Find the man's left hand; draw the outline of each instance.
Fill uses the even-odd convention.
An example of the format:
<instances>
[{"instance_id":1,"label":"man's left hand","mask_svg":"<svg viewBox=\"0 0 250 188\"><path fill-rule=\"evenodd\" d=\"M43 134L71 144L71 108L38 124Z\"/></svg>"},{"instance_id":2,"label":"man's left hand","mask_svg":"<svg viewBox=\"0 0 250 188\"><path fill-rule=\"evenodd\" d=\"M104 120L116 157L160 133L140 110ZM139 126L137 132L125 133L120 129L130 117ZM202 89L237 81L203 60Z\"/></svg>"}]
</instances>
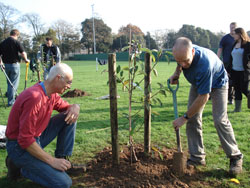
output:
<instances>
[{"instance_id":1,"label":"man's left hand","mask_svg":"<svg viewBox=\"0 0 250 188\"><path fill-rule=\"evenodd\" d=\"M183 125L188 121L183 117L180 117L176 119L173 121L173 126L176 131Z\"/></svg>"},{"instance_id":2,"label":"man's left hand","mask_svg":"<svg viewBox=\"0 0 250 188\"><path fill-rule=\"evenodd\" d=\"M66 116L65 120L67 124L71 124L76 122L78 118L80 110L80 106L78 104L74 104L70 106L65 113L66 115Z\"/></svg>"}]
</instances>

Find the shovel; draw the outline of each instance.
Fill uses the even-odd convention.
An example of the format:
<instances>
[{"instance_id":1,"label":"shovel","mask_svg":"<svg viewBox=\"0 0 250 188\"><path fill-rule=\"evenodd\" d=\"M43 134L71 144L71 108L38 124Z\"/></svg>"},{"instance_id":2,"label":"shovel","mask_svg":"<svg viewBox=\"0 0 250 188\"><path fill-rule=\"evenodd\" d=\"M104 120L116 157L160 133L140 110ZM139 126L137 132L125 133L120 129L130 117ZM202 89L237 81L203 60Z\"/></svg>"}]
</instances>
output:
<instances>
[{"instance_id":1,"label":"shovel","mask_svg":"<svg viewBox=\"0 0 250 188\"><path fill-rule=\"evenodd\" d=\"M26 66L25 79L25 83L24 90L25 90L27 86L28 72L29 65L29 61L26 62Z\"/></svg>"},{"instance_id":2,"label":"shovel","mask_svg":"<svg viewBox=\"0 0 250 188\"><path fill-rule=\"evenodd\" d=\"M186 165L186 158L183 152L182 151L180 135L180 129L179 129L175 131L177 132L176 133L177 145L178 151L174 153L173 158L173 169L175 173L179 175L183 175L185 173ZM176 120L178 117L177 100L176 93L179 87L179 81L177 84L175 88L175 89L171 87L170 82L170 80L167 81L167 82L169 90L172 92L174 108L175 118Z\"/></svg>"}]
</instances>

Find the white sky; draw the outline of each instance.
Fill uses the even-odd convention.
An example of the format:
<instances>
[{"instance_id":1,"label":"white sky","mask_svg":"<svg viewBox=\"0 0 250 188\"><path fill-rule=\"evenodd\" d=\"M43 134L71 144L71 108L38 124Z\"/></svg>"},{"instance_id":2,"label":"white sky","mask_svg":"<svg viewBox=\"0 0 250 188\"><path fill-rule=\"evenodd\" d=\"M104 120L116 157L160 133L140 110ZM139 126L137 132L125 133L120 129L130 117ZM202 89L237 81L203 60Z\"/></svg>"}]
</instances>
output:
<instances>
[{"instance_id":1,"label":"white sky","mask_svg":"<svg viewBox=\"0 0 250 188\"><path fill-rule=\"evenodd\" d=\"M181 28L183 24L193 25L204 29L208 29L213 32L218 32L222 31L228 34L229 30L229 24L234 21L238 22L238 26L243 28L248 32L250 29L250 0L185 0L103 0L0 0L0 1L6 5L10 5L19 10L22 14L29 13L36 13L40 15L44 23L49 26L56 20L61 19L73 24L74 25L78 25L87 18L92 18L92 9L91 5L94 4L94 13L100 18L111 28L113 33L117 33L119 28L130 23L139 27L145 34L148 30L152 35L156 30L173 29L176 31Z\"/></svg>"}]
</instances>

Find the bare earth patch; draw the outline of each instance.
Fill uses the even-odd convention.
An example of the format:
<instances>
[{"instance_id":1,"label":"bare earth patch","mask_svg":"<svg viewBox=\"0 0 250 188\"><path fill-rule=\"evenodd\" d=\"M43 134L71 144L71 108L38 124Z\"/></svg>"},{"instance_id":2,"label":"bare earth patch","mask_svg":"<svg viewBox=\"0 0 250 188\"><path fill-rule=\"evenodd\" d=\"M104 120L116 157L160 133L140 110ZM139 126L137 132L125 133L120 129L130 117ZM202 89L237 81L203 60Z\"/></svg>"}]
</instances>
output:
<instances>
[{"instance_id":1,"label":"bare earth patch","mask_svg":"<svg viewBox=\"0 0 250 188\"><path fill-rule=\"evenodd\" d=\"M187 169L184 176L180 177L174 174L172 169L173 161L173 153L177 151L170 149L164 148L159 152L153 151L150 156L146 156L143 151L143 146L139 145L136 145L135 150L139 161L131 164L130 159L130 151L127 146L124 146L122 151L120 154L120 163L119 167L112 167L112 157L111 148L106 148L102 151L96 155L94 159L87 164L88 168L87 172L73 175L72 179L74 185L79 185L76 187L96 187L100 188L105 187L110 188L114 187L145 188L177 188L200 187L212 187L216 186L218 182L205 182L204 179L209 174L200 173L196 170L192 168L191 169Z\"/></svg>"},{"instance_id":2,"label":"bare earth patch","mask_svg":"<svg viewBox=\"0 0 250 188\"><path fill-rule=\"evenodd\" d=\"M79 97L84 96L90 96L90 94L86 92L79 89L73 89L75 90L71 90L62 95L62 97L69 98Z\"/></svg>"}]
</instances>

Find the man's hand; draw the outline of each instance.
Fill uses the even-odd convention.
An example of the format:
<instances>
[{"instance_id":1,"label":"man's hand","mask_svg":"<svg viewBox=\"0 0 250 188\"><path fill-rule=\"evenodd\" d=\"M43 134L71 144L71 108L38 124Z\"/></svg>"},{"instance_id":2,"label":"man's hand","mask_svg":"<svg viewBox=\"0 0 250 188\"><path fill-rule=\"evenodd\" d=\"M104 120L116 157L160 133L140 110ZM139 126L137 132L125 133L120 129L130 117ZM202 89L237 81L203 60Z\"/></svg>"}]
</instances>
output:
<instances>
[{"instance_id":1,"label":"man's hand","mask_svg":"<svg viewBox=\"0 0 250 188\"><path fill-rule=\"evenodd\" d=\"M80 105L76 104L74 104L70 106L65 113L67 115L65 119L65 120L67 124L71 124L76 122L78 118L80 110Z\"/></svg>"},{"instance_id":2,"label":"man's hand","mask_svg":"<svg viewBox=\"0 0 250 188\"><path fill-rule=\"evenodd\" d=\"M186 120L183 116L181 117L180 117L174 120L173 122L173 126L176 131L183 125L187 122L187 118Z\"/></svg>"},{"instance_id":3,"label":"man's hand","mask_svg":"<svg viewBox=\"0 0 250 188\"><path fill-rule=\"evenodd\" d=\"M28 63L30 63L30 61L31 60L27 59L25 61L26 65Z\"/></svg>"},{"instance_id":4,"label":"man's hand","mask_svg":"<svg viewBox=\"0 0 250 188\"><path fill-rule=\"evenodd\" d=\"M170 84L178 84L178 82L179 76L178 76L176 74L172 75L169 79L170 79Z\"/></svg>"},{"instance_id":5,"label":"man's hand","mask_svg":"<svg viewBox=\"0 0 250 188\"><path fill-rule=\"evenodd\" d=\"M71 164L68 160L59 158L54 158L53 162L50 164L52 167L56 169L61 171L65 171L71 168Z\"/></svg>"}]
</instances>

